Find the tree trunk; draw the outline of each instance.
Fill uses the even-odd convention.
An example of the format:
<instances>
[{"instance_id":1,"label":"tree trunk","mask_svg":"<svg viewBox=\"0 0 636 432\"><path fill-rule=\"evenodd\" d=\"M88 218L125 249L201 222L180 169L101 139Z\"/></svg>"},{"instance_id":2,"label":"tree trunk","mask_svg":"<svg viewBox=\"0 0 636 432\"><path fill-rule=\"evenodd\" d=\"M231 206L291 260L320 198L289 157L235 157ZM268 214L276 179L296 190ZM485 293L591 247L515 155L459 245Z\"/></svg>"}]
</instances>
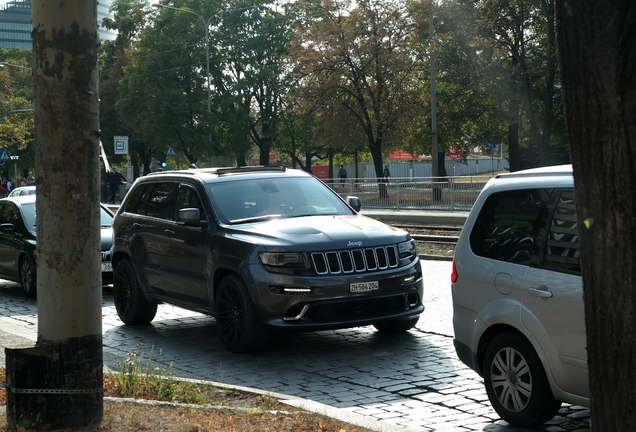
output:
<instances>
[{"instance_id":1,"label":"tree trunk","mask_svg":"<svg viewBox=\"0 0 636 432\"><path fill-rule=\"evenodd\" d=\"M636 411L633 406L636 395L636 375L632 372L636 361L636 345L632 342L636 332L636 270L633 264L636 256L636 202L633 191L636 186L636 160L633 153L636 144L636 5L633 0L614 0L603 2L596 0L559 0L557 9L560 53L568 130L575 175L577 207L580 222L588 355L592 407L592 428L603 431L636 430Z\"/></svg>"},{"instance_id":2,"label":"tree trunk","mask_svg":"<svg viewBox=\"0 0 636 432\"><path fill-rule=\"evenodd\" d=\"M522 166L521 155L519 147L519 104L517 98L513 95L509 103L509 107L508 118L509 118L507 139L508 139L509 161L510 171L515 171L520 170Z\"/></svg>"},{"instance_id":3,"label":"tree trunk","mask_svg":"<svg viewBox=\"0 0 636 432\"><path fill-rule=\"evenodd\" d=\"M100 238L99 191L99 133L97 81L97 30L95 1L53 2L49 0L32 0L35 101L36 167L38 240L37 249L38 339L34 347L7 350L7 418L10 428L22 427L39 430L84 427L101 422L103 412Z\"/></svg>"},{"instance_id":4,"label":"tree trunk","mask_svg":"<svg viewBox=\"0 0 636 432\"><path fill-rule=\"evenodd\" d=\"M551 141L552 127L554 112L553 114L555 90L555 80L557 68L557 52L555 22L555 9L554 0L545 0L543 9L547 19L546 24L547 28L548 50L548 55L546 67L546 81L544 93L543 120L543 133L541 139L539 159L541 166L551 165L553 158L551 148Z\"/></svg>"}]
</instances>

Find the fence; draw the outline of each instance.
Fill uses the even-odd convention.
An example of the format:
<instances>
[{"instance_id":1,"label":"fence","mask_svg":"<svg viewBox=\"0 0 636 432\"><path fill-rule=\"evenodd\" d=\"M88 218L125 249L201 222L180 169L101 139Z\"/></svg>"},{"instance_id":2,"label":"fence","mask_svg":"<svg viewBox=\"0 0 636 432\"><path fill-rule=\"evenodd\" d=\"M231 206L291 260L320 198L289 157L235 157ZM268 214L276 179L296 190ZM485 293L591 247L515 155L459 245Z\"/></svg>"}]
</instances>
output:
<instances>
[{"instance_id":1,"label":"fence","mask_svg":"<svg viewBox=\"0 0 636 432\"><path fill-rule=\"evenodd\" d=\"M375 179L346 179L342 182L338 179L332 179L327 183L334 191L344 198L348 196L357 196L361 201L364 208L382 208L400 210L415 210L426 209L456 211L469 211L490 176L475 176L473 177L449 177L442 181L435 181L431 178L391 178L387 181L379 181Z\"/></svg>"}]
</instances>

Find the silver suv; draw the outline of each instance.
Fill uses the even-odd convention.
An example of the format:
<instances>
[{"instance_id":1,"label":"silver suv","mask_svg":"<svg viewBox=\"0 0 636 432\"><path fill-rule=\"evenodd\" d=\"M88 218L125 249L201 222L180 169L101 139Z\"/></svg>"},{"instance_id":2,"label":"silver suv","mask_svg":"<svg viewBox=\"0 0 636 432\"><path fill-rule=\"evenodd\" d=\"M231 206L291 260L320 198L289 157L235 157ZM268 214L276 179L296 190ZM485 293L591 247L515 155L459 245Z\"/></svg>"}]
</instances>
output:
<instances>
[{"instance_id":1,"label":"silver suv","mask_svg":"<svg viewBox=\"0 0 636 432\"><path fill-rule=\"evenodd\" d=\"M544 423L556 415L562 402L589 406L588 372L581 273L579 259L579 242L572 171L570 165L534 169L500 175L489 181L477 200L464 226L455 251L452 276L454 343L458 357L483 377L488 396L494 408L503 419L516 426L527 427Z\"/></svg>"}]
</instances>

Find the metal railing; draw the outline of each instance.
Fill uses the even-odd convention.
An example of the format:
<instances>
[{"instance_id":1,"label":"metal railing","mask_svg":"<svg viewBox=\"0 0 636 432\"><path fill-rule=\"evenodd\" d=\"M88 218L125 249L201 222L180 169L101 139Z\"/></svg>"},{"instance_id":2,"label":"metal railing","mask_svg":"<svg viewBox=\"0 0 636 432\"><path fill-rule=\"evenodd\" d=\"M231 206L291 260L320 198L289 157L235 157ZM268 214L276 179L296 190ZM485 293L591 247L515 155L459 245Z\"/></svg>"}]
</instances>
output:
<instances>
[{"instance_id":1,"label":"metal railing","mask_svg":"<svg viewBox=\"0 0 636 432\"><path fill-rule=\"evenodd\" d=\"M391 178L387 180L365 179L331 179L326 182L334 191L344 198L348 196L357 196L361 201L364 208L382 208L400 210L416 210L425 209L453 211L469 211L480 192L491 176L477 176L461 177L448 177L441 181L435 181L431 178Z\"/></svg>"}]
</instances>

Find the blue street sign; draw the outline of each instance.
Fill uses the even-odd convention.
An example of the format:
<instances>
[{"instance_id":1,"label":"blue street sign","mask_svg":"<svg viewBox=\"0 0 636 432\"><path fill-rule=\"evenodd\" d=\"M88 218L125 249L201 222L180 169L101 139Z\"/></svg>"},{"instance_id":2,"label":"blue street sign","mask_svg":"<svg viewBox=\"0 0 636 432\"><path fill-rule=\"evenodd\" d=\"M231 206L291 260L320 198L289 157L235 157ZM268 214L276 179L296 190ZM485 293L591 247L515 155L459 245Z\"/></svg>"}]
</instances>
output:
<instances>
[{"instance_id":1,"label":"blue street sign","mask_svg":"<svg viewBox=\"0 0 636 432\"><path fill-rule=\"evenodd\" d=\"M172 146L166 146L164 150L165 155L168 156L176 156L176 152L174 147Z\"/></svg>"},{"instance_id":2,"label":"blue street sign","mask_svg":"<svg viewBox=\"0 0 636 432\"><path fill-rule=\"evenodd\" d=\"M10 155L8 151L7 150L4 150L0 151L0 160L5 161L10 159Z\"/></svg>"}]
</instances>

